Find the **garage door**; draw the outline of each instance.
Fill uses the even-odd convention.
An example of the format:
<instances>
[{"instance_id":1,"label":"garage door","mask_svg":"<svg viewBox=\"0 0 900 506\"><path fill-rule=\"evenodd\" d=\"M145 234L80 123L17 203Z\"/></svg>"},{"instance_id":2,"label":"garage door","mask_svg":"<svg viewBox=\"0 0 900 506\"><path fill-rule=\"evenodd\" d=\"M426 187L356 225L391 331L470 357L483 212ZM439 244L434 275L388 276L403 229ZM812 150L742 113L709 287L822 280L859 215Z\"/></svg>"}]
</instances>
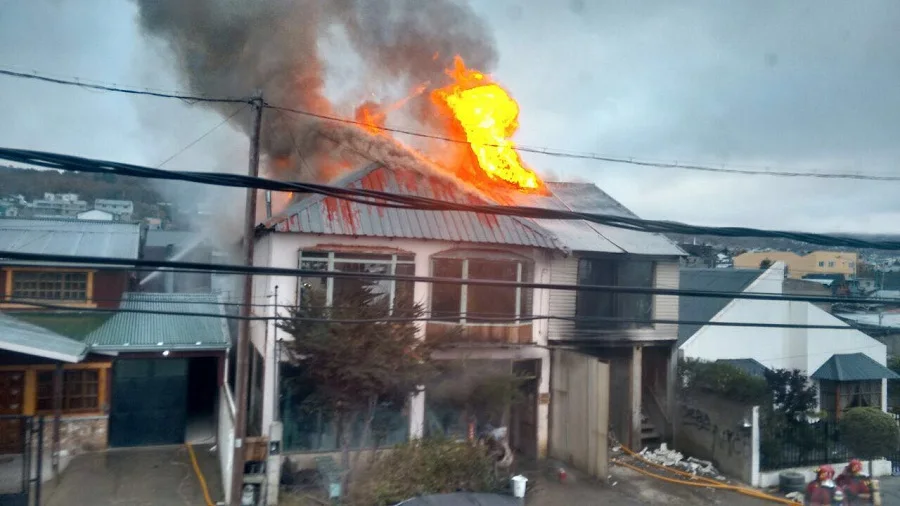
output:
<instances>
[{"instance_id":1,"label":"garage door","mask_svg":"<svg viewBox=\"0 0 900 506\"><path fill-rule=\"evenodd\" d=\"M109 443L116 447L176 444L183 443L187 413L187 359L161 359L139 360L128 359L115 362L111 409Z\"/></svg>"}]
</instances>

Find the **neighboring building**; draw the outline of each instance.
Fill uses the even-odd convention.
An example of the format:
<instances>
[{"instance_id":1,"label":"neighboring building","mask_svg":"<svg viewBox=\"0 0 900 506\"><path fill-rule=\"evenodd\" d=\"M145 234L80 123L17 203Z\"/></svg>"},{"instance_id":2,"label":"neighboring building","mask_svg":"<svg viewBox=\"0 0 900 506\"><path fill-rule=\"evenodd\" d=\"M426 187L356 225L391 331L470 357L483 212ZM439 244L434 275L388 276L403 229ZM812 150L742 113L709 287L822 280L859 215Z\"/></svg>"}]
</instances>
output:
<instances>
[{"instance_id":1,"label":"neighboring building","mask_svg":"<svg viewBox=\"0 0 900 506\"><path fill-rule=\"evenodd\" d=\"M88 210L88 205L86 201L79 199L77 194L70 193L66 194L45 193L42 199L36 199L30 203L27 210L31 216L36 217L40 216L57 217L75 217L77 214Z\"/></svg>"},{"instance_id":2,"label":"neighboring building","mask_svg":"<svg viewBox=\"0 0 900 506\"><path fill-rule=\"evenodd\" d=\"M215 410L224 378L226 354L230 346L230 334L225 318L209 317L209 313L226 315L220 297L212 294L167 294L133 293L137 279L131 270L100 265L78 265L42 262L26 262L0 259L0 285L5 299L0 308L8 318L0 323L0 341L11 335L20 335L21 321L85 346L87 356L76 364L63 365L62 385L64 394L59 430L62 435L60 449L66 453L98 450L111 446L135 446L151 444L173 444L215 438ZM0 219L0 251L137 259L141 257L142 236L139 224L102 221ZM48 338L35 331L19 339L20 349L8 350L0 358L14 388L23 388L23 402L3 414L33 415L47 412L47 372L55 367L33 349L41 350ZM71 312L79 308L125 309L130 312ZM155 314L151 312L189 313L176 315Z\"/></svg>"},{"instance_id":3,"label":"neighboring building","mask_svg":"<svg viewBox=\"0 0 900 506\"><path fill-rule=\"evenodd\" d=\"M148 217L144 219L144 221L148 230L162 230L162 221L160 218Z\"/></svg>"},{"instance_id":4,"label":"neighboring building","mask_svg":"<svg viewBox=\"0 0 900 506\"><path fill-rule=\"evenodd\" d=\"M782 325L840 326L840 329L723 326L708 324L680 325L678 345L681 357L709 360L731 359L754 360L770 369L799 369L819 385L819 408L838 417L844 409L859 405L887 407L887 380L900 378L886 367L887 354L885 345L808 302L707 297L680 297L680 318L686 321L743 323L749 322ZM784 264L777 263L766 270L743 270L685 269L681 271L681 288L687 290L777 294L784 293Z\"/></svg>"},{"instance_id":5,"label":"neighboring building","mask_svg":"<svg viewBox=\"0 0 900 506\"><path fill-rule=\"evenodd\" d=\"M357 279L328 277L328 271L394 273L412 275L576 285L615 285L678 288L678 261L685 253L663 236L577 221L540 220L462 212L433 212L372 207L321 195L302 197L261 226L255 248L255 265L320 270L322 275L307 279L285 276L255 276L253 300L269 300L278 288L279 304L294 305L305 288L314 285L326 290L329 304L344 291L360 285ZM671 360L678 329L674 324L653 324L653 319L678 319L677 297L578 291L394 282L379 285L394 304L418 302L433 315L445 315L420 326L420 336L453 346L440 352L440 359L480 360L505 370L526 372L537 378L526 387L528 400L511 419L512 446L531 457L546 457L550 416L550 345L568 345L611 363L611 427L624 440L640 444L642 404L658 416L661 431L667 423ZM352 172L331 184L340 187L365 188L469 204L517 204L634 217L627 209L590 183L547 183L548 196L500 192L489 197L447 177L373 165ZM283 420L285 452L328 452L337 449L334 428L310 413L291 411L303 400L285 386L275 365L276 337L286 338L271 322L252 325L253 363L259 383L250 419L265 434L275 418ZM426 393L414 397L407 412L394 412L387 444L422 434L462 429L459 418L439 410ZM529 315L549 315L561 318L528 320ZM272 308L259 308L254 313L272 315Z\"/></svg>"},{"instance_id":6,"label":"neighboring building","mask_svg":"<svg viewBox=\"0 0 900 506\"><path fill-rule=\"evenodd\" d=\"M777 262L782 262L787 266L788 276L798 279L810 274L842 274L847 277L856 277L859 261L859 256L857 252L814 251L804 255L799 255L793 252L785 251L752 251L734 257L734 267L740 269L759 269L763 262L767 260L772 263Z\"/></svg>"},{"instance_id":7,"label":"neighboring building","mask_svg":"<svg viewBox=\"0 0 900 506\"><path fill-rule=\"evenodd\" d=\"M830 298L834 295L830 286L815 281L785 277L783 284L783 293L787 295L809 296L826 298ZM816 302L815 305L826 312L831 313L832 309L832 302Z\"/></svg>"},{"instance_id":8,"label":"neighboring building","mask_svg":"<svg viewBox=\"0 0 900 506\"><path fill-rule=\"evenodd\" d=\"M213 250L207 237L202 232L186 231L170 231L152 230L147 232L147 236L144 251L144 258L151 260L162 260L204 263L210 263L213 258ZM213 273L194 273L174 272L170 270L161 269L154 271L145 271L140 282L141 291L172 293L211 293Z\"/></svg>"},{"instance_id":9,"label":"neighboring building","mask_svg":"<svg viewBox=\"0 0 900 506\"><path fill-rule=\"evenodd\" d=\"M102 221L113 221L113 215L107 212L94 209L88 211L82 212L77 215L77 219L81 220Z\"/></svg>"},{"instance_id":10,"label":"neighboring building","mask_svg":"<svg viewBox=\"0 0 900 506\"><path fill-rule=\"evenodd\" d=\"M96 199L94 203L94 209L97 210L107 212L113 215L117 221L131 221L134 211L134 205L132 201L128 200Z\"/></svg>"},{"instance_id":11,"label":"neighboring building","mask_svg":"<svg viewBox=\"0 0 900 506\"><path fill-rule=\"evenodd\" d=\"M18 208L12 204L4 203L0 203L0 217L18 217Z\"/></svg>"}]
</instances>

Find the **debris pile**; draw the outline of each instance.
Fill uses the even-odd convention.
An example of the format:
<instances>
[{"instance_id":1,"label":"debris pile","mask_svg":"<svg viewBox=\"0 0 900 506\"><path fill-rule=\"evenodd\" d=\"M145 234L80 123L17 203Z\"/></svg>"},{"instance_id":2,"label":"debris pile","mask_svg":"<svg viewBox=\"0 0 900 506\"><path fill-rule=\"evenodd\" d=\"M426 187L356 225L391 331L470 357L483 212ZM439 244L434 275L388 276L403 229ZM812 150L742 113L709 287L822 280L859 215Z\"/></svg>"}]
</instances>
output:
<instances>
[{"instance_id":1,"label":"debris pile","mask_svg":"<svg viewBox=\"0 0 900 506\"><path fill-rule=\"evenodd\" d=\"M644 449L638 454L643 458L653 463L667 467L671 467L697 475L715 479L720 481L724 481L725 477L721 475L711 462L691 457L685 458L683 454L675 450L670 450L664 442L659 449L652 450Z\"/></svg>"}]
</instances>

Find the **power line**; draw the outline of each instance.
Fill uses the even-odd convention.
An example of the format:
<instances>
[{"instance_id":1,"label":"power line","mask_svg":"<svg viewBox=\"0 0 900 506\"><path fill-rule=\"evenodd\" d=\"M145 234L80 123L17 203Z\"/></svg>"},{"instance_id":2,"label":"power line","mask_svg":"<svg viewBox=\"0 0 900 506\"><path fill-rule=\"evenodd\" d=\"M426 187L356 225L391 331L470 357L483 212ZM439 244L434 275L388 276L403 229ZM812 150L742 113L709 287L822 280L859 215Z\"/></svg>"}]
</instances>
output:
<instances>
[{"instance_id":1,"label":"power line","mask_svg":"<svg viewBox=\"0 0 900 506\"><path fill-rule=\"evenodd\" d=\"M820 303L831 303L850 302L880 304L891 302L900 303L900 299L875 299L790 295L771 293L722 292L671 288L523 282L491 280L399 275L358 272L329 271L276 267L268 267L155 260L100 257L0 251L0 259L47 263L99 265L127 267L133 266L184 269L195 271L223 272L237 274L346 279L383 280L477 286L597 292L685 297L696 297Z\"/></svg>"},{"instance_id":2,"label":"power line","mask_svg":"<svg viewBox=\"0 0 900 506\"><path fill-rule=\"evenodd\" d=\"M224 313L207 313L184 311L172 311L154 310L123 307L114 309L94 308L74 308L70 306L49 304L23 299L10 298L7 302L63 312L84 313L127 313L218 318L255 321L280 321L289 320L313 323L340 324L412 323L425 322L442 322L450 324L457 323L452 321L448 322L445 316L438 317L430 316L406 317L387 316L380 318L345 318L286 316L253 316L231 315ZM532 315L534 316L502 317L495 318L478 316L476 323L524 323L542 320L555 320L579 323L624 323L647 324L701 325L733 327L803 329L846 330L854 328L849 326L827 325L787 324L748 322L697 321L691 320L611 317L570 317L551 315ZM466 313L451 316L458 319L466 318Z\"/></svg>"},{"instance_id":3,"label":"power line","mask_svg":"<svg viewBox=\"0 0 900 506\"><path fill-rule=\"evenodd\" d=\"M250 103L251 99L247 98L218 98L170 92L153 91L149 89L127 88L114 85L96 84L75 79L60 78L34 72L28 73L0 68L0 76L5 76L36 80L49 83L73 86L89 89L127 94L152 96L162 98L177 99L190 102L221 103Z\"/></svg>"},{"instance_id":4,"label":"power line","mask_svg":"<svg viewBox=\"0 0 900 506\"><path fill-rule=\"evenodd\" d=\"M155 167L157 168L161 168L174 159L204 139L230 120L249 105L243 104L238 107L235 111L226 117L210 129L194 140L183 147L175 153L164 160Z\"/></svg>"},{"instance_id":5,"label":"power line","mask_svg":"<svg viewBox=\"0 0 900 506\"><path fill-rule=\"evenodd\" d=\"M878 181L900 181L900 176L880 175L846 172L840 173L786 171L763 169L749 169L729 168L723 165L718 167L693 163L667 162L644 160L632 157L619 157L587 152L581 152L517 144L516 151L554 157L596 161L645 167L688 170L715 173L803 178L842 179ZM346 118L293 108L274 105L266 103L264 107L323 120L377 129L382 131L459 144L472 145L468 140L406 129L387 127ZM486 147L506 147L496 144L475 143L475 145Z\"/></svg>"},{"instance_id":6,"label":"power line","mask_svg":"<svg viewBox=\"0 0 900 506\"><path fill-rule=\"evenodd\" d=\"M745 169L706 165L688 162L663 162L627 157L610 156L597 153L572 151L554 148L523 145L517 145L517 151L553 157L597 161L646 167L688 170L715 173L802 178L841 179L878 181L900 181L900 176L880 175L848 172L840 173L787 171L764 169ZM82 79L56 77L34 71L30 72L23 72L0 68L0 75L103 91L177 99L190 102L225 103L251 103L251 98L233 98L192 95L176 92L155 91L149 88L130 88L109 84L100 84ZM453 143L470 144L467 140L405 129L380 126L351 119L266 103L263 107L329 121L355 125L370 128L375 128L382 131ZM501 147L495 144L477 144L486 147Z\"/></svg>"},{"instance_id":7,"label":"power line","mask_svg":"<svg viewBox=\"0 0 900 506\"><path fill-rule=\"evenodd\" d=\"M458 211L536 219L567 220L583 220L613 227L652 233L673 233L727 237L781 238L825 246L894 250L900 250L900 241L873 241L823 234L755 229L746 227L716 227L689 225L671 221L649 220L626 216L620 216L521 206L480 205L462 204L436 199L363 189L345 188L309 183L294 183L234 174L215 174L187 171L169 171L134 165L35 151L0 148L0 159L64 170L122 175L157 179L185 181L228 187L253 188L264 190L321 194L374 206L436 211Z\"/></svg>"}]
</instances>

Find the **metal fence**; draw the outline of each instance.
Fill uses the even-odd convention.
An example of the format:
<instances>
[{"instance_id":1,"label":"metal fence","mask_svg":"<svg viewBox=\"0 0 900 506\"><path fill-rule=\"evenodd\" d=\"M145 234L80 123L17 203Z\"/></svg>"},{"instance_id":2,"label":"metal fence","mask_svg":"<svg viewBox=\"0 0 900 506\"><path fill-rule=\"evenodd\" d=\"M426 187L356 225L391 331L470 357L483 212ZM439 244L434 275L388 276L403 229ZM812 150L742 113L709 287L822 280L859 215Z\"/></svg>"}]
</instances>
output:
<instances>
[{"instance_id":1,"label":"metal fence","mask_svg":"<svg viewBox=\"0 0 900 506\"><path fill-rule=\"evenodd\" d=\"M0 415L0 506L36 506L40 504L42 473L44 419L41 417L36 417L16 415Z\"/></svg>"},{"instance_id":2,"label":"metal fence","mask_svg":"<svg viewBox=\"0 0 900 506\"><path fill-rule=\"evenodd\" d=\"M812 424L799 424L773 429L763 426L760 443L760 470L766 471L796 467L813 466L821 464L845 462L852 458L848 449L840 443L840 436L837 424L825 421L820 421Z\"/></svg>"}]
</instances>

